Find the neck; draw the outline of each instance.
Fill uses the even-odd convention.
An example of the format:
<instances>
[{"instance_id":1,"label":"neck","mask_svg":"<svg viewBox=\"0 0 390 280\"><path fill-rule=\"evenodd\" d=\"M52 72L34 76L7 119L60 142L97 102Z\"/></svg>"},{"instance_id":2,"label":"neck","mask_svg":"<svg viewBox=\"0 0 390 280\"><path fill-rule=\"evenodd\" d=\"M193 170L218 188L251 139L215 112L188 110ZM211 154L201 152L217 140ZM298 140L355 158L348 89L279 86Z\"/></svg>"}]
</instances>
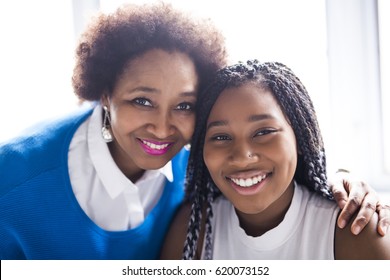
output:
<instances>
[{"instance_id":1,"label":"neck","mask_svg":"<svg viewBox=\"0 0 390 280\"><path fill-rule=\"evenodd\" d=\"M245 231L247 235L255 237L260 236L279 225L283 220L290 206L292 199L294 191L294 183L292 182L280 198L273 203L266 209L260 213L252 214L248 214L241 212L236 209L237 216L238 216L241 228Z\"/></svg>"},{"instance_id":2,"label":"neck","mask_svg":"<svg viewBox=\"0 0 390 280\"><path fill-rule=\"evenodd\" d=\"M118 167L125 176L134 183L135 183L141 178L145 171L145 170L140 168L131 160L127 157L126 158L126 153L122 151L120 147L114 141L108 144L108 146L112 157Z\"/></svg>"}]
</instances>

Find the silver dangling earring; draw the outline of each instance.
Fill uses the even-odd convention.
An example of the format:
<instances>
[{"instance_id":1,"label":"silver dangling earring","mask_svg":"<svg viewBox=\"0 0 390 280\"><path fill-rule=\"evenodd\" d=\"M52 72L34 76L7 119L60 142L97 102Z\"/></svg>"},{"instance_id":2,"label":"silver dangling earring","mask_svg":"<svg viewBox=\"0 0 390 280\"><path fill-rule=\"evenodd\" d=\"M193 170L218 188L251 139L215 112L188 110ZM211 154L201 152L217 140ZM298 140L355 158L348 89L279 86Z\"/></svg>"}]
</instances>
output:
<instances>
[{"instance_id":1,"label":"silver dangling earring","mask_svg":"<svg viewBox=\"0 0 390 280\"><path fill-rule=\"evenodd\" d=\"M103 125L101 131L103 140L107 143L114 141L111 133L109 129L111 122L108 109L107 106L103 106L104 112Z\"/></svg>"}]
</instances>

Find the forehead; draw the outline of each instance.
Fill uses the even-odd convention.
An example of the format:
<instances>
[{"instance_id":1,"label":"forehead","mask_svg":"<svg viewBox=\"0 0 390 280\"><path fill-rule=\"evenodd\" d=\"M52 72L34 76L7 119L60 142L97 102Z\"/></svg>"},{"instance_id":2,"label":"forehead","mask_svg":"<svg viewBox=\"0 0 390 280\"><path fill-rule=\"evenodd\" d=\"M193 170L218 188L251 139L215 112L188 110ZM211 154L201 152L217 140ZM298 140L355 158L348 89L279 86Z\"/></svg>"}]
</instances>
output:
<instances>
[{"instance_id":1,"label":"forehead","mask_svg":"<svg viewBox=\"0 0 390 280\"><path fill-rule=\"evenodd\" d=\"M209 119L214 118L220 118L224 119L233 118L239 118L250 115L257 114L269 114L277 116L284 116L282 111L279 105L271 91L252 84L246 84L239 86L230 88L223 90L213 107L210 114Z\"/></svg>"},{"instance_id":2,"label":"forehead","mask_svg":"<svg viewBox=\"0 0 390 280\"><path fill-rule=\"evenodd\" d=\"M160 49L152 49L136 57L128 62L125 67L125 71L133 71L133 72L138 70L159 71L169 68L173 68L181 72L190 70L195 70L195 66L193 61L190 56L182 52L176 51L167 51Z\"/></svg>"},{"instance_id":3,"label":"forehead","mask_svg":"<svg viewBox=\"0 0 390 280\"><path fill-rule=\"evenodd\" d=\"M137 57L129 61L124 67L122 74L120 75L116 85L117 87L126 86L145 86L153 88L173 87L180 91L195 91L198 83L198 76L195 65L190 57L184 53L176 51L169 52L161 49L154 49L148 51Z\"/></svg>"}]
</instances>

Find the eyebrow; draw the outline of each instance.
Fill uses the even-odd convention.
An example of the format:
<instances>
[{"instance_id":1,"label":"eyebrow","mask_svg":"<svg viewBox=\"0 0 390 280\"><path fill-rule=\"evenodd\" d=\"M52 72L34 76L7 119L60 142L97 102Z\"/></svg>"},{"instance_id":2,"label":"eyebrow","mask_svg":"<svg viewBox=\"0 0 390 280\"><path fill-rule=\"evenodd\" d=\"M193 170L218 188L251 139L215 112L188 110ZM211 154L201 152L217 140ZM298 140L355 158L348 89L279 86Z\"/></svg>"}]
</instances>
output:
<instances>
[{"instance_id":1,"label":"eyebrow","mask_svg":"<svg viewBox=\"0 0 390 280\"><path fill-rule=\"evenodd\" d=\"M154 88L142 86L131 89L125 93L128 94L132 94L137 92L154 93L159 93L160 91ZM197 92L193 91L185 91L181 93L180 92L180 96L184 97L189 96L197 96Z\"/></svg>"},{"instance_id":2,"label":"eyebrow","mask_svg":"<svg viewBox=\"0 0 390 280\"><path fill-rule=\"evenodd\" d=\"M269 119L274 119L274 117L272 115L268 114L260 114L258 115L251 115L248 119L249 122L255 122L264 120ZM228 123L228 121L224 120L217 120L219 121L214 121L209 123L207 126L206 131L213 127L215 127L226 126Z\"/></svg>"},{"instance_id":3,"label":"eyebrow","mask_svg":"<svg viewBox=\"0 0 390 280\"><path fill-rule=\"evenodd\" d=\"M197 96L197 92L195 91L187 91L180 93L180 96L184 97L188 96L192 96L196 97Z\"/></svg>"},{"instance_id":4,"label":"eyebrow","mask_svg":"<svg viewBox=\"0 0 390 280\"><path fill-rule=\"evenodd\" d=\"M263 120L268 119L274 119L275 117L270 114L260 114L258 115L251 115L248 120L250 121L248 122L254 122Z\"/></svg>"},{"instance_id":5,"label":"eyebrow","mask_svg":"<svg viewBox=\"0 0 390 280\"><path fill-rule=\"evenodd\" d=\"M210 128L214 127L225 126L229 123L226 121L216 121L209 123L207 126L206 130L207 132Z\"/></svg>"},{"instance_id":6,"label":"eyebrow","mask_svg":"<svg viewBox=\"0 0 390 280\"><path fill-rule=\"evenodd\" d=\"M157 89L149 87L139 86L141 87L136 87L132 89L127 91L126 94L132 94L137 92L154 93L158 93L159 91Z\"/></svg>"}]
</instances>

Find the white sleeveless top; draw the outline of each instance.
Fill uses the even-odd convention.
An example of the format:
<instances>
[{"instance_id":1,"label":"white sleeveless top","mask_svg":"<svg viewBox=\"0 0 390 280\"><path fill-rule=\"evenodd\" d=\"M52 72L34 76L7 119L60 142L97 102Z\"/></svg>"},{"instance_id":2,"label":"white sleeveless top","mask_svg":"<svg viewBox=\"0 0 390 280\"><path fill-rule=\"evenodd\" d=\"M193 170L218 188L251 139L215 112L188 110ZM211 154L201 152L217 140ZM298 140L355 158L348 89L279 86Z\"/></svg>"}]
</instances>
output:
<instances>
[{"instance_id":1,"label":"white sleeveless top","mask_svg":"<svg viewBox=\"0 0 390 280\"><path fill-rule=\"evenodd\" d=\"M338 207L336 203L328 200L317 193L311 192L305 187L295 184L295 190L291 204L282 222L276 227L261 236L257 237L248 236L245 232L239 225L239 221L233 206L227 199L221 196L212 204L214 215L212 222L213 242L213 248L212 259L257 259L278 260L301 259L311 260L318 259L334 259L334 237L336 221L339 211Z\"/></svg>"}]
</instances>

